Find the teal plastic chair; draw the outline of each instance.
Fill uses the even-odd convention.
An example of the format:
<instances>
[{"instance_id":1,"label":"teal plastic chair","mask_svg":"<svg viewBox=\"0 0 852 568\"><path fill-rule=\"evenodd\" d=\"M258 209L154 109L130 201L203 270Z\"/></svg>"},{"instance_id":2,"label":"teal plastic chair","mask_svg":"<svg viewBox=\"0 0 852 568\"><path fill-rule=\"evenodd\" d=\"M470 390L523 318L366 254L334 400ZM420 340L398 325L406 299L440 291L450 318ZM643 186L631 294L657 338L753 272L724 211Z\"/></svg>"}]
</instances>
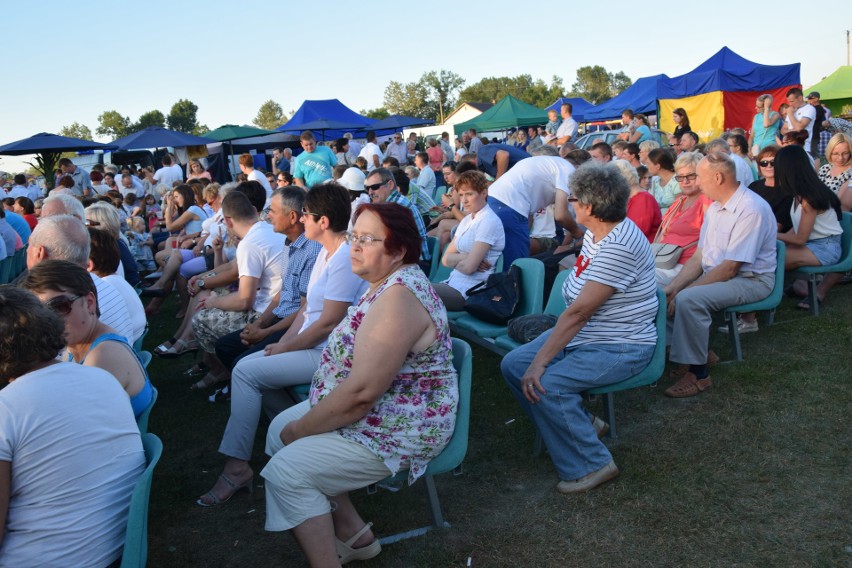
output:
<instances>
[{"instance_id":1,"label":"teal plastic chair","mask_svg":"<svg viewBox=\"0 0 852 568\"><path fill-rule=\"evenodd\" d=\"M448 243L442 250L437 242L433 251L433 270L429 280L434 283L445 281L449 276L452 271L452 268L445 267L441 262L444 253L449 245ZM437 257L434 255L437 250Z\"/></svg>"},{"instance_id":2,"label":"teal plastic chair","mask_svg":"<svg viewBox=\"0 0 852 568\"><path fill-rule=\"evenodd\" d=\"M732 355L737 362L743 360L740 336L738 331L736 313L748 313L760 311L768 311L767 324L771 326L774 322L775 311L783 297L786 248L784 243L776 240L776 258L777 264L773 289L765 299L759 301L737 306L732 306L725 309L724 314L732 347Z\"/></svg>"},{"instance_id":3,"label":"teal plastic chair","mask_svg":"<svg viewBox=\"0 0 852 568\"><path fill-rule=\"evenodd\" d=\"M447 193L447 186L438 186L435 190L432 197L434 202L439 205L442 204L440 200L441 196Z\"/></svg>"},{"instance_id":4,"label":"teal plastic chair","mask_svg":"<svg viewBox=\"0 0 852 568\"><path fill-rule=\"evenodd\" d=\"M147 560L147 544L149 499L154 470L162 454L163 445L160 439L154 434L147 433L142 435L142 443L145 451L146 463L146 469L137 481L131 498L124 547L120 568L145 568Z\"/></svg>"},{"instance_id":5,"label":"teal plastic chair","mask_svg":"<svg viewBox=\"0 0 852 568\"><path fill-rule=\"evenodd\" d=\"M19 250L15 252L14 257L15 263L12 269L12 280L19 275L25 270L26 266L26 255L27 247L26 245Z\"/></svg>"},{"instance_id":6,"label":"teal plastic chair","mask_svg":"<svg viewBox=\"0 0 852 568\"><path fill-rule=\"evenodd\" d=\"M459 398L455 429L448 444L441 453L430 461L422 478L426 487L427 499L432 524L428 526L381 538L380 542L384 545L422 535L434 528L449 528L450 524L444 519L433 476L452 471L456 476L461 473L460 467L467 453L470 416L472 372L472 351L470 345L462 340L453 338L452 342L453 346L453 365L458 374ZM382 484L389 483L407 485L408 470L402 470L394 476L385 480ZM371 486L367 492L375 492L375 486Z\"/></svg>"},{"instance_id":7,"label":"teal plastic chair","mask_svg":"<svg viewBox=\"0 0 852 568\"><path fill-rule=\"evenodd\" d=\"M559 271L556 277L543 313L559 317L566 308L566 304L562 293L562 289L564 282L570 274L570 270ZM507 334L499 336L495 340L495 346L499 349L498 353L503 355L521 346L521 344L512 339Z\"/></svg>"},{"instance_id":8,"label":"teal plastic chair","mask_svg":"<svg viewBox=\"0 0 852 568\"><path fill-rule=\"evenodd\" d=\"M541 313L543 308L543 297L544 265L540 260L531 258L519 258L512 264L521 269L521 298L513 316L517 316ZM453 333L492 350L494 346L494 338L507 334L507 327L482 321L469 314L465 314L452 322Z\"/></svg>"},{"instance_id":9,"label":"teal plastic chair","mask_svg":"<svg viewBox=\"0 0 852 568\"><path fill-rule=\"evenodd\" d=\"M603 395L605 403L605 416L610 428L607 436L613 439L617 437L615 406L615 393L656 383L664 372L666 356L666 327L667 317L666 310L667 306L665 293L658 287L656 293L658 301L658 308L655 320L655 324L657 331L657 342L651 360L642 372L620 382L589 390L583 394L590 395ZM536 431L534 446L534 455L540 454L543 446L541 435Z\"/></svg>"},{"instance_id":10,"label":"teal plastic chair","mask_svg":"<svg viewBox=\"0 0 852 568\"><path fill-rule=\"evenodd\" d=\"M831 273L846 272L852 270L852 213L843 211L841 225L843 232L841 239L842 245L842 251L840 259L837 264L829 266L805 267L796 270L793 274L799 276L803 276L807 279L808 285L808 292L811 315L819 315L819 300L817 294L817 275Z\"/></svg>"},{"instance_id":11,"label":"teal plastic chair","mask_svg":"<svg viewBox=\"0 0 852 568\"><path fill-rule=\"evenodd\" d=\"M140 416L137 419L137 425L141 434L146 434L148 429L148 425L150 413L156 402L158 397L158 392L156 388L152 386L153 392L151 401Z\"/></svg>"},{"instance_id":12,"label":"teal plastic chair","mask_svg":"<svg viewBox=\"0 0 852 568\"><path fill-rule=\"evenodd\" d=\"M142 335L134 342L133 347L134 351L140 354L142 353L142 345L143 341L149 330L149 324L146 322L145 328Z\"/></svg>"},{"instance_id":13,"label":"teal plastic chair","mask_svg":"<svg viewBox=\"0 0 852 568\"><path fill-rule=\"evenodd\" d=\"M7 284L13 280L12 272L15 262L14 256L9 256L4 259L0 261L0 285Z\"/></svg>"},{"instance_id":14,"label":"teal plastic chair","mask_svg":"<svg viewBox=\"0 0 852 568\"><path fill-rule=\"evenodd\" d=\"M152 354L147 351L137 352L138 359L143 366L146 370L152 359Z\"/></svg>"}]
</instances>

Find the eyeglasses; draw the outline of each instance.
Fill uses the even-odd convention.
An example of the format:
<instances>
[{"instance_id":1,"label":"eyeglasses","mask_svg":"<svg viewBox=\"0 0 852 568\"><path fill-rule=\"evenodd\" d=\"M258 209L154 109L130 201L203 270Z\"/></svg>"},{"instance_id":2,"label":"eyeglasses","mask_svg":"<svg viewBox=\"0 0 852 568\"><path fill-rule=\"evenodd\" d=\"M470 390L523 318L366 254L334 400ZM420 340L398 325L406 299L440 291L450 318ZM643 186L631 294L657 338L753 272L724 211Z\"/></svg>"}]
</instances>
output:
<instances>
[{"instance_id":1,"label":"eyeglasses","mask_svg":"<svg viewBox=\"0 0 852 568\"><path fill-rule=\"evenodd\" d=\"M366 191L375 191L384 186L388 183L386 182L380 182L382 183L371 184L369 185L365 184L365 187L364 185Z\"/></svg>"},{"instance_id":2,"label":"eyeglasses","mask_svg":"<svg viewBox=\"0 0 852 568\"><path fill-rule=\"evenodd\" d=\"M86 220L85 222L85 226L88 227L96 227L100 226L100 223L96 221L92 220Z\"/></svg>"},{"instance_id":3,"label":"eyeglasses","mask_svg":"<svg viewBox=\"0 0 852 568\"><path fill-rule=\"evenodd\" d=\"M775 160L762 160L758 162L761 167L774 167Z\"/></svg>"},{"instance_id":4,"label":"eyeglasses","mask_svg":"<svg viewBox=\"0 0 852 568\"><path fill-rule=\"evenodd\" d=\"M684 181L693 181L697 178L697 174L693 173L692 174L682 175L678 175L674 176L675 180L679 183L681 183Z\"/></svg>"},{"instance_id":5,"label":"eyeglasses","mask_svg":"<svg viewBox=\"0 0 852 568\"><path fill-rule=\"evenodd\" d=\"M579 200L578 198L571 196L570 195L567 199L567 201L572 202L578 202Z\"/></svg>"},{"instance_id":6,"label":"eyeglasses","mask_svg":"<svg viewBox=\"0 0 852 568\"><path fill-rule=\"evenodd\" d=\"M350 231L345 234L345 240L347 244L352 244L357 243L361 247L368 247L377 242L381 242L385 239L379 239L374 237L370 235L356 235Z\"/></svg>"},{"instance_id":7,"label":"eyeglasses","mask_svg":"<svg viewBox=\"0 0 852 568\"><path fill-rule=\"evenodd\" d=\"M304 217L306 215L310 215L316 217L320 217L323 215L319 213L314 213L309 211L305 208L304 207L301 209L301 213Z\"/></svg>"},{"instance_id":8,"label":"eyeglasses","mask_svg":"<svg viewBox=\"0 0 852 568\"><path fill-rule=\"evenodd\" d=\"M70 297L65 295L61 295L48 300L45 304L46 307L58 315L66 316L71 312L72 308L73 302L82 297L82 295L75 295Z\"/></svg>"}]
</instances>

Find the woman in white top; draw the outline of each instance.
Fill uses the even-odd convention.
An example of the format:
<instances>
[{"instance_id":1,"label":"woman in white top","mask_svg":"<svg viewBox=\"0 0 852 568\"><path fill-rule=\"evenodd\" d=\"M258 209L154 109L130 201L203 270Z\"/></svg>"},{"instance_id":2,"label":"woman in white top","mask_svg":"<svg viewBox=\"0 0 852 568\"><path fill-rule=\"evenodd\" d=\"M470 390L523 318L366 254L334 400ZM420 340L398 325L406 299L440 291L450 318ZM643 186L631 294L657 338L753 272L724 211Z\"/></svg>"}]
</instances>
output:
<instances>
[{"instance_id":1,"label":"woman in white top","mask_svg":"<svg viewBox=\"0 0 852 568\"><path fill-rule=\"evenodd\" d=\"M791 270L806 266L819 266L836 264L840 258L842 229L840 223L842 216L841 204L837 196L821 182L811 165L811 159L800 146L791 145L781 148L775 158L775 176L779 190L793 195L793 204L791 209L792 229L777 236L787 246L785 268ZM827 292L839 279L833 274L828 274L817 289L818 300L822 302ZM808 301L799 303L800 308L809 309Z\"/></svg>"},{"instance_id":2,"label":"woman in white top","mask_svg":"<svg viewBox=\"0 0 852 568\"><path fill-rule=\"evenodd\" d=\"M467 297L466 290L486 280L494 271L494 267L505 246L505 234L500 220L487 203L488 191L488 182L484 175L477 171L468 171L458 176L454 187L460 197L462 206L468 214L459 224L454 237L441 259L443 265L453 269L447 281L433 285L449 311L458 311L463 309Z\"/></svg>"},{"instance_id":3,"label":"woman in white top","mask_svg":"<svg viewBox=\"0 0 852 568\"><path fill-rule=\"evenodd\" d=\"M349 307L358 300L367 288L367 283L352 272L348 245L345 240L351 210L348 190L334 181L316 185L307 193L302 214L306 238L319 242L323 246L312 269L306 300L289 329L278 342L240 360L232 372L231 395L231 414L219 450L227 459L223 472L212 489L196 501L199 505L209 507L225 502L240 489L252 490L253 471L249 464L261 409L262 388L265 393L309 382L317 368L329 334L346 315Z\"/></svg>"}]
</instances>

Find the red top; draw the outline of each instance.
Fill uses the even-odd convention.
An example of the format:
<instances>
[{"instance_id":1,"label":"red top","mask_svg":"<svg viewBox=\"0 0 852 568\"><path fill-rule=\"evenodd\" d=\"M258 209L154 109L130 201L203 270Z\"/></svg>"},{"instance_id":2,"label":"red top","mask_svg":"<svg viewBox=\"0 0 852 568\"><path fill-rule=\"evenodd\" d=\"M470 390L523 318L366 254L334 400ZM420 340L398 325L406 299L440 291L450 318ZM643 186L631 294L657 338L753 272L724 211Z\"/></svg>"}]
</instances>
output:
<instances>
[{"instance_id":1,"label":"red top","mask_svg":"<svg viewBox=\"0 0 852 568\"><path fill-rule=\"evenodd\" d=\"M651 243L654 239L661 222L662 217L660 208L655 199L651 194L643 190L630 198L627 205L627 217L633 221L648 239Z\"/></svg>"},{"instance_id":2,"label":"red top","mask_svg":"<svg viewBox=\"0 0 852 568\"><path fill-rule=\"evenodd\" d=\"M696 251L696 246L706 210L712 204L712 200L701 193L690 207L683 209L682 205L689 198L685 195L678 196L667 211L662 224L663 229L659 241L665 244L671 244L686 247L677 264L685 264Z\"/></svg>"},{"instance_id":3,"label":"red top","mask_svg":"<svg viewBox=\"0 0 852 568\"><path fill-rule=\"evenodd\" d=\"M23 216L32 231L35 228L38 223L38 220L34 214L24 214Z\"/></svg>"},{"instance_id":4,"label":"red top","mask_svg":"<svg viewBox=\"0 0 852 568\"><path fill-rule=\"evenodd\" d=\"M429 157L429 164L432 170L436 172L441 170L444 160L444 153L440 146L435 146L427 149L426 152Z\"/></svg>"}]
</instances>

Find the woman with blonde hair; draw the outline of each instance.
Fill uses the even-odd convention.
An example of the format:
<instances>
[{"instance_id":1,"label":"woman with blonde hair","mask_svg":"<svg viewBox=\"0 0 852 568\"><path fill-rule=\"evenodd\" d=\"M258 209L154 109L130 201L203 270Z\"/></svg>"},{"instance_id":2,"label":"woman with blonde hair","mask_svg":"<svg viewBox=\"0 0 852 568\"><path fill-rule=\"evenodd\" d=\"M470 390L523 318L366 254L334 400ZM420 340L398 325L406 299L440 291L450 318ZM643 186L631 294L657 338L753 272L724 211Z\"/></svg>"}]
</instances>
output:
<instances>
[{"instance_id":1,"label":"woman with blonde hair","mask_svg":"<svg viewBox=\"0 0 852 568\"><path fill-rule=\"evenodd\" d=\"M212 181L211 174L204 169L199 160L195 159L190 159L188 166L188 170L187 181L197 179L205 178Z\"/></svg>"},{"instance_id":2,"label":"woman with blonde hair","mask_svg":"<svg viewBox=\"0 0 852 568\"><path fill-rule=\"evenodd\" d=\"M837 194L844 211L852 211L852 188L850 184L852 180L852 143L847 135L843 133L836 133L831 137L826 148L826 157L829 161L818 170L818 178L831 190Z\"/></svg>"}]
</instances>

